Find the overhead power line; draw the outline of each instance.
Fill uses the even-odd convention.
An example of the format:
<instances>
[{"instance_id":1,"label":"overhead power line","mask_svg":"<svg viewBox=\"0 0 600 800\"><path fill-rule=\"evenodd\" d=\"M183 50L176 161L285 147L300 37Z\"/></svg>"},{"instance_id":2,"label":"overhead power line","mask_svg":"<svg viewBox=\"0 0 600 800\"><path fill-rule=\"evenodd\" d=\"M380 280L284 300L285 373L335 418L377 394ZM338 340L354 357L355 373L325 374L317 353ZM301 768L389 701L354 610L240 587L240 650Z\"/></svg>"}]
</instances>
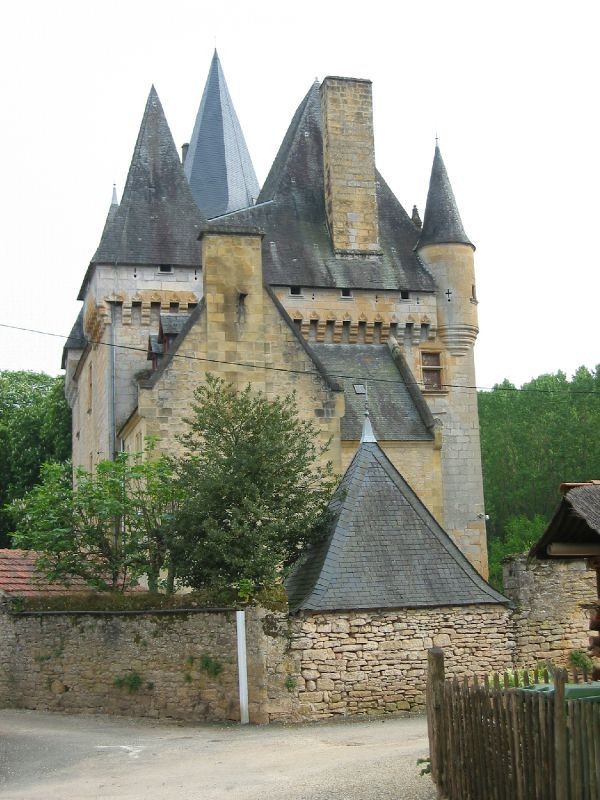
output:
<instances>
[{"instance_id":1,"label":"overhead power line","mask_svg":"<svg viewBox=\"0 0 600 800\"><path fill-rule=\"evenodd\" d=\"M526 392L570 396L575 394L588 395L600 395L600 390L584 390L574 389L562 390L538 388L527 388L497 385L493 387L484 387L475 385L453 384L444 383L441 387L463 390L491 391L493 389L500 391ZM169 353L172 359L192 360L206 363L225 364L251 369L257 369L304 375L312 375L320 377L320 373L315 370L302 370L285 367L279 367L271 365L259 365L236 361L232 361L177 353ZM328 377L357 381L397 384L397 381L386 378L376 378L369 375L349 375L327 371ZM36 334L37 335L68 340L70 336L47 331L4 323L0 323L0 328ZM147 348L88 339L87 344L137 352L147 354ZM414 384L420 388L426 388L423 383L415 381Z\"/></svg>"}]
</instances>

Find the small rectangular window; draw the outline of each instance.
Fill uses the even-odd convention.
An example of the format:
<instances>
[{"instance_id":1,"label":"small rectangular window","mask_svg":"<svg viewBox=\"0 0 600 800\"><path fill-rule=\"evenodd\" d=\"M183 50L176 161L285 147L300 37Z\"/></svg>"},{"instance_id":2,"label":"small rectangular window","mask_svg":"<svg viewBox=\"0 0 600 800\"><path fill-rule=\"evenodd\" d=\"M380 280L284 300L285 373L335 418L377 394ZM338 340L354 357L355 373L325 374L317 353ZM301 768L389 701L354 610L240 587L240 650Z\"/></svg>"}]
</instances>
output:
<instances>
[{"instance_id":1,"label":"small rectangular window","mask_svg":"<svg viewBox=\"0 0 600 800\"><path fill-rule=\"evenodd\" d=\"M291 286L290 289L290 295L293 296L301 296L302 294L302 287L298 286Z\"/></svg>"},{"instance_id":2,"label":"small rectangular window","mask_svg":"<svg viewBox=\"0 0 600 800\"><path fill-rule=\"evenodd\" d=\"M173 266L170 264L160 264L159 267L159 272L162 273L172 273L173 271Z\"/></svg>"},{"instance_id":3,"label":"small rectangular window","mask_svg":"<svg viewBox=\"0 0 600 800\"><path fill-rule=\"evenodd\" d=\"M401 301L402 300L408 300L409 298L409 291L405 289L401 289L400 292Z\"/></svg>"},{"instance_id":4,"label":"small rectangular window","mask_svg":"<svg viewBox=\"0 0 600 800\"><path fill-rule=\"evenodd\" d=\"M425 390L435 390L439 391L443 388L442 375L441 352L421 351L421 363L423 386Z\"/></svg>"},{"instance_id":5,"label":"small rectangular window","mask_svg":"<svg viewBox=\"0 0 600 800\"><path fill-rule=\"evenodd\" d=\"M352 298L352 290L348 288L342 288L341 291L341 297L347 299Z\"/></svg>"}]
</instances>

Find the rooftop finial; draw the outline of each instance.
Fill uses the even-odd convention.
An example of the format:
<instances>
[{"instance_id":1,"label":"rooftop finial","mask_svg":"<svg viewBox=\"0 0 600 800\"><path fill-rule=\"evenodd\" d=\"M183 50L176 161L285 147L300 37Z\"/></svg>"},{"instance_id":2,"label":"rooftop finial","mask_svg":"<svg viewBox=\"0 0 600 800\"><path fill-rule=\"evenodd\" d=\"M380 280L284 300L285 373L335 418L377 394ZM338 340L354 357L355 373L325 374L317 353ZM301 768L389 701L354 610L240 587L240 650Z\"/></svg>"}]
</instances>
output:
<instances>
[{"instance_id":1,"label":"rooftop finial","mask_svg":"<svg viewBox=\"0 0 600 800\"><path fill-rule=\"evenodd\" d=\"M367 406L365 406L365 415L360 443L376 443L377 441L372 426L370 419L369 411Z\"/></svg>"},{"instance_id":2,"label":"rooftop finial","mask_svg":"<svg viewBox=\"0 0 600 800\"><path fill-rule=\"evenodd\" d=\"M414 225L420 230L422 227L422 223L418 209L417 205L413 205L412 213L411 218Z\"/></svg>"},{"instance_id":3,"label":"rooftop finial","mask_svg":"<svg viewBox=\"0 0 600 800\"><path fill-rule=\"evenodd\" d=\"M113 184L111 205L118 205L117 193L116 188L116 184Z\"/></svg>"},{"instance_id":4,"label":"rooftop finial","mask_svg":"<svg viewBox=\"0 0 600 800\"><path fill-rule=\"evenodd\" d=\"M439 145L439 137L437 132L436 130L435 137L435 143L436 149Z\"/></svg>"}]
</instances>

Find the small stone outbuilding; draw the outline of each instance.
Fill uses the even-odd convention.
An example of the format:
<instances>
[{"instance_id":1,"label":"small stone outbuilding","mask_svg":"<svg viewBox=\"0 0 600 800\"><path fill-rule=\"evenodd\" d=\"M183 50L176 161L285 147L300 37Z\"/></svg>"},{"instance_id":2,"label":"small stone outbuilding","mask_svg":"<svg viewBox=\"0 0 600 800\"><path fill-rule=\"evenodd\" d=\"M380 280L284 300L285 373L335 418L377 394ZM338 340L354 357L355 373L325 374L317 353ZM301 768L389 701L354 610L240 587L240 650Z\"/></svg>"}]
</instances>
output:
<instances>
[{"instance_id":1,"label":"small stone outbuilding","mask_svg":"<svg viewBox=\"0 0 600 800\"><path fill-rule=\"evenodd\" d=\"M444 646L449 674L483 673L508 667L512 660L512 641L508 634L509 601L493 588L478 573L416 495L376 442L367 416L360 445L329 507L333 517L329 536L306 555L286 583L293 615L291 647L295 654L299 680L299 711L302 717L371 712L423 709L428 647Z\"/></svg>"}]
</instances>

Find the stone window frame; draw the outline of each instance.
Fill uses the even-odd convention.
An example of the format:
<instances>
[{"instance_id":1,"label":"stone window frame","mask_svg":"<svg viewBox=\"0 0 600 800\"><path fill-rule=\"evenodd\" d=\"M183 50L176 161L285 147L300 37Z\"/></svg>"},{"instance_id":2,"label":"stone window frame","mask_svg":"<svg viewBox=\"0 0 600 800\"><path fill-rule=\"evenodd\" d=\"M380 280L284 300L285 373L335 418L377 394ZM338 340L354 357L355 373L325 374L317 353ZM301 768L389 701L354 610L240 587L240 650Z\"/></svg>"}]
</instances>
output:
<instances>
[{"instance_id":1,"label":"stone window frame","mask_svg":"<svg viewBox=\"0 0 600 800\"><path fill-rule=\"evenodd\" d=\"M421 374L421 387L423 392L428 393L439 394L447 391L444 382L444 374L445 370L443 349L427 347L420 349L419 363ZM434 382L429 380L435 377ZM429 359L430 363L426 363Z\"/></svg>"}]
</instances>

